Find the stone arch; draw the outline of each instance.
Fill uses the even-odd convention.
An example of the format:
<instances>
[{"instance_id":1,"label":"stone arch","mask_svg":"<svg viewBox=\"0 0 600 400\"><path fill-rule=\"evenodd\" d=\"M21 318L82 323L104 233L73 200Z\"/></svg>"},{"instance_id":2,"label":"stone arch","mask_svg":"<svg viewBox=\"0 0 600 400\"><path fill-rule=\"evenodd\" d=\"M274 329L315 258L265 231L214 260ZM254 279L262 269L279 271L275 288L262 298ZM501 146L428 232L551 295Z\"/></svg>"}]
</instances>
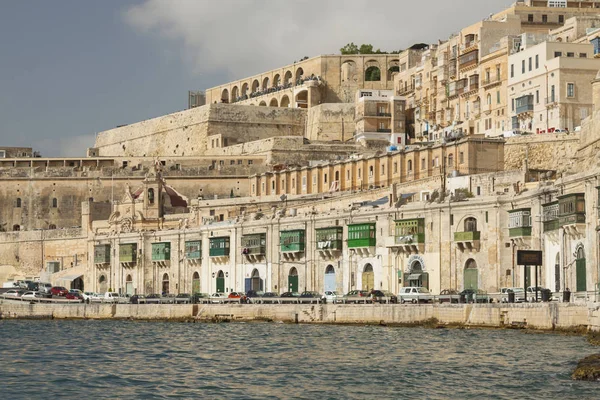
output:
<instances>
[{"instance_id":1,"label":"stone arch","mask_svg":"<svg viewBox=\"0 0 600 400\"><path fill-rule=\"evenodd\" d=\"M365 75L364 80L368 82L369 81L380 81L381 79L381 72L378 66L369 66L365 71Z\"/></svg>"},{"instance_id":2,"label":"stone arch","mask_svg":"<svg viewBox=\"0 0 600 400\"><path fill-rule=\"evenodd\" d=\"M258 79L255 79L252 84L251 91L253 93L257 92L259 90L260 86L260 81L259 83Z\"/></svg>"},{"instance_id":3,"label":"stone arch","mask_svg":"<svg viewBox=\"0 0 600 400\"><path fill-rule=\"evenodd\" d=\"M267 106L266 102L264 100L260 102L259 105L260 106Z\"/></svg>"},{"instance_id":4,"label":"stone arch","mask_svg":"<svg viewBox=\"0 0 600 400\"><path fill-rule=\"evenodd\" d=\"M288 85L288 84L292 83L293 75L291 71L286 71L285 75L284 76L284 85Z\"/></svg>"},{"instance_id":5,"label":"stone arch","mask_svg":"<svg viewBox=\"0 0 600 400\"><path fill-rule=\"evenodd\" d=\"M288 96L287 95L283 95L280 102L280 107L289 107L290 101Z\"/></svg>"},{"instance_id":6,"label":"stone arch","mask_svg":"<svg viewBox=\"0 0 600 400\"><path fill-rule=\"evenodd\" d=\"M387 81L393 81L396 74L397 74L401 71L400 70L399 66L395 65L391 66L390 66L387 71Z\"/></svg>"},{"instance_id":7,"label":"stone arch","mask_svg":"<svg viewBox=\"0 0 600 400\"><path fill-rule=\"evenodd\" d=\"M353 60L344 60L341 66L341 79L342 83L347 82L358 82L358 78L356 74L356 62Z\"/></svg>"},{"instance_id":8,"label":"stone arch","mask_svg":"<svg viewBox=\"0 0 600 400\"><path fill-rule=\"evenodd\" d=\"M325 270L324 281L324 291L334 291L337 289L336 280L336 274L335 269L333 265L328 265Z\"/></svg>"},{"instance_id":9,"label":"stone arch","mask_svg":"<svg viewBox=\"0 0 600 400\"><path fill-rule=\"evenodd\" d=\"M267 90L269 88L269 84L270 80L269 77L265 77L263 80L262 85L262 90Z\"/></svg>"},{"instance_id":10,"label":"stone arch","mask_svg":"<svg viewBox=\"0 0 600 400\"><path fill-rule=\"evenodd\" d=\"M304 73L303 69L304 68L301 67L297 68L295 78L296 84L298 84L298 81L303 77Z\"/></svg>"},{"instance_id":11,"label":"stone arch","mask_svg":"<svg viewBox=\"0 0 600 400\"><path fill-rule=\"evenodd\" d=\"M302 108L308 108L308 90L302 90L297 93L295 97L295 101L297 105L297 107Z\"/></svg>"},{"instance_id":12,"label":"stone arch","mask_svg":"<svg viewBox=\"0 0 600 400\"><path fill-rule=\"evenodd\" d=\"M278 102L276 98L272 98L269 104L270 107L278 107Z\"/></svg>"},{"instance_id":13,"label":"stone arch","mask_svg":"<svg viewBox=\"0 0 600 400\"><path fill-rule=\"evenodd\" d=\"M242 98L243 97L247 96L247 94L249 86L247 82L242 85L241 94Z\"/></svg>"},{"instance_id":14,"label":"stone arch","mask_svg":"<svg viewBox=\"0 0 600 400\"><path fill-rule=\"evenodd\" d=\"M250 290L257 291L262 291L263 289L263 282L260 276L259 270L255 268L251 273Z\"/></svg>"},{"instance_id":15,"label":"stone arch","mask_svg":"<svg viewBox=\"0 0 600 400\"><path fill-rule=\"evenodd\" d=\"M366 290L369 291L373 289L374 289L374 273L373 266L369 263L368 263L363 267L362 278L362 290Z\"/></svg>"},{"instance_id":16,"label":"stone arch","mask_svg":"<svg viewBox=\"0 0 600 400\"><path fill-rule=\"evenodd\" d=\"M477 290L478 288L478 271L477 264L475 260L471 258L466 261L464 269L464 278L463 285L464 289L468 289Z\"/></svg>"},{"instance_id":17,"label":"stone arch","mask_svg":"<svg viewBox=\"0 0 600 400\"><path fill-rule=\"evenodd\" d=\"M228 103L229 101L229 92L227 88L224 88L221 95L221 103Z\"/></svg>"},{"instance_id":18,"label":"stone arch","mask_svg":"<svg viewBox=\"0 0 600 400\"><path fill-rule=\"evenodd\" d=\"M21 229L20 225L19 224L15 224L14 226L13 224L13 229L11 230L16 231L20 231Z\"/></svg>"},{"instance_id":19,"label":"stone arch","mask_svg":"<svg viewBox=\"0 0 600 400\"><path fill-rule=\"evenodd\" d=\"M239 95L239 90L237 85L232 88L231 97L231 101L232 103L238 101Z\"/></svg>"},{"instance_id":20,"label":"stone arch","mask_svg":"<svg viewBox=\"0 0 600 400\"><path fill-rule=\"evenodd\" d=\"M272 85L275 89L276 88L281 85L281 78L280 74L275 74L275 75L273 79Z\"/></svg>"},{"instance_id":21,"label":"stone arch","mask_svg":"<svg viewBox=\"0 0 600 400\"><path fill-rule=\"evenodd\" d=\"M169 288L170 290L169 283L169 277L168 273L164 273L162 277L162 293L165 294L169 294Z\"/></svg>"},{"instance_id":22,"label":"stone arch","mask_svg":"<svg viewBox=\"0 0 600 400\"><path fill-rule=\"evenodd\" d=\"M454 168L454 157L453 153L449 153L447 159L447 165L450 170L453 170Z\"/></svg>"},{"instance_id":23,"label":"stone arch","mask_svg":"<svg viewBox=\"0 0 600 400\"><path fill-rule=\"evenodd\" d=\"M407 170L410 172L412 172L413 169L412 164L412 160L408 160L407 166Z\"/></svg>"},{"instance_id":24,"label":"stone arch","mask_svg":"<svg viewBox=\"0 0 600 400\"><path fill-rule=\"evenodd\" d=\"M576 258L575 262L576 266L576 292L583 292L587 291L587 276L586 259L585 250L583 244L579 244L576 249Z\"/></svg>"}]
</instances>

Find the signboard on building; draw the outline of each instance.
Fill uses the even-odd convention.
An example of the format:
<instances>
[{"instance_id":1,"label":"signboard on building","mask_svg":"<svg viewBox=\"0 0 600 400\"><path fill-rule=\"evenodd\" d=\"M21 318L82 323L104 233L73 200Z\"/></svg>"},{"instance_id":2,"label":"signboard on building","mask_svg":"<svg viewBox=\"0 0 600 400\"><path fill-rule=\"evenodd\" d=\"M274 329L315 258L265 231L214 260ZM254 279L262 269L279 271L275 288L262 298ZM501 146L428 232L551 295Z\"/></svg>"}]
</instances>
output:
<instances>
[{"instance_id":1,"label":"signboard on building","mask_svg":"<svg viewBox=\"0 0 600 400\"><path fill-rule=\"evenodd\" d=\"M527 266L539 266L543 265L543 258L542 251L518 250L517 253L517 264Z\"/></svg>"}]
</instances>

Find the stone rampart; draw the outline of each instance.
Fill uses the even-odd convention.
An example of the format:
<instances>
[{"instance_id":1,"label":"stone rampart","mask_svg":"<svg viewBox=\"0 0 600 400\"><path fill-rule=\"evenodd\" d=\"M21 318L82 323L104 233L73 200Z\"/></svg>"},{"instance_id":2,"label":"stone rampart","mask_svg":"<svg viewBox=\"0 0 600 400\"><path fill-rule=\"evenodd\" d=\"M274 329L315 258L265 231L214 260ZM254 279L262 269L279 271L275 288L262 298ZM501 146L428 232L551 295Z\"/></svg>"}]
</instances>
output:
<instances>
[{"instance_id":1,"label":"stone rampart","mask_svg":"<svg viewBox=\"0 0 600 400\"><path fill-rule=\"evenodd\" d=\"M588 328L592 330L600 330L598 305L552 303L546 304L484 304L452 305L448 304L408 305L340 305L336 304L298 305L250 305L228 304L162 305L103 304L22 304L15 302L5 301L0 303L0 313L3 318L105 319L164 320L193 319L203 321L249 321L256 320L306 323L369 324L397 324L401 325L422 324L435 320L440 324L479 327L520 327L543 330Z\"/></svg>"},{"instance_id":2,"label":"stone rampart","mask_svg":"<svg viewBox=\"0 0 600 400\"><path fill-rule=\"evenodd\" d=\"M524 161L527 157L529 169L553 170L560 171L564 169L568 166L578 147L580 138L579 134L545 134L541 135L531 135L507 138L504 147L504 170L508 171L513 170L522 169Z\"/></svg>"}]
</instances>

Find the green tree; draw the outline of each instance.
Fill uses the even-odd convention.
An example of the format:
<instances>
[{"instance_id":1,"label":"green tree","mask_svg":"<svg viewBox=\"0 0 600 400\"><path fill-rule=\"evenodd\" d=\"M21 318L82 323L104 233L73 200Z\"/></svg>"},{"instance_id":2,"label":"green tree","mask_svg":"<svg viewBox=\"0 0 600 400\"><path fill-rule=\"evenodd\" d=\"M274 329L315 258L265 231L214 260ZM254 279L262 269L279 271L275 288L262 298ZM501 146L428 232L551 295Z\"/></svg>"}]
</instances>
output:
<instances>
[{"instance_id":1,"label":"green tree","mask_svg":"<svg viewBox=\"0 0 600 400\"><path fill-rule=\"evenodd\" d=\"M361 45L359 49L359 54L375 54L373 50L373 45L369 44L361 44Z\"/></svg>"},{"instance_id":2,"label":"green tree","mask_svg":"<svg viewBox=\"0 0 600 400\"><path fill-rule=\"evenodd\" d=\"M359 47L352 42L348 44L347 44L343 47L340 50L340 51L342 55L355 54L359 54Z\"/></svg>"}]
</instances>

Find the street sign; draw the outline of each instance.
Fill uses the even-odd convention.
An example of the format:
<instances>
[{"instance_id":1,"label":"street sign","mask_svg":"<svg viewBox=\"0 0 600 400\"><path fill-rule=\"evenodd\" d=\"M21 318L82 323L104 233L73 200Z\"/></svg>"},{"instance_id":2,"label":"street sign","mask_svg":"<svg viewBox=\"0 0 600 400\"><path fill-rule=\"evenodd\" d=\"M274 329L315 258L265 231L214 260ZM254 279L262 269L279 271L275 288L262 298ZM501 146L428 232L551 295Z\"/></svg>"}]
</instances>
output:
<instances>
[{"instance_id":1,"label":"street sign","mask_svg":"<svg viewBox=\"0 0 600 400\"><path fill-rule=\"evenodd\" d=\"M518 250L517 251L517 265L530 266L539 266L543 265L543 256L542 251Z\"/></svg>"}]
</instances>

